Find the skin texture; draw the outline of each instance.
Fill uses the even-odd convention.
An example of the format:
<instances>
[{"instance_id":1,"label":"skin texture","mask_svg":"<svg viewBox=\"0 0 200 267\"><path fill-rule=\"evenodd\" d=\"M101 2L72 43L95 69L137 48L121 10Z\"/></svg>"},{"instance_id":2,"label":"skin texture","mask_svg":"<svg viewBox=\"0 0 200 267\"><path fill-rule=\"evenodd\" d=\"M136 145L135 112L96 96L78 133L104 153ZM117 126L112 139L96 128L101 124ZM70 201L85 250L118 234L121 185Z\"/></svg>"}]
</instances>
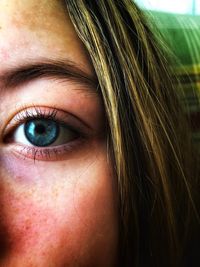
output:
<instances>
[{"instance_id":1,"label":"skin texture","mask_svg":"<svg viewBox=\"0 0 200 267\"><path fill-rule=\"evenodd\" d=\"M65 81L60 82L55 79L42 78L17 87L4 89L0 79L0 122L0 255L0 266L13 267L27 267L102 266L116 266L118 235L116 186L107 152L103 107L99 95L95 93L89 93L83 86L75 82ZM26 62L33 62L42 58L74 61L80 68L90 75L94 72L88 56L76 34L67 14L59 1L11 0L1 0L0 5L0 76L11 67L15 67ZM86 133L84 140L75 140L74 144L68 149L63 150L58 155L40 159L39 153L35 159L23 149L24 144L15 139L14 130L11 131L11 125L18 113L34 105L48 111L54 108L74 126L79 125ZM12 132L12 141L5 141L6 134Z\"/></svg>"}]
</instances>

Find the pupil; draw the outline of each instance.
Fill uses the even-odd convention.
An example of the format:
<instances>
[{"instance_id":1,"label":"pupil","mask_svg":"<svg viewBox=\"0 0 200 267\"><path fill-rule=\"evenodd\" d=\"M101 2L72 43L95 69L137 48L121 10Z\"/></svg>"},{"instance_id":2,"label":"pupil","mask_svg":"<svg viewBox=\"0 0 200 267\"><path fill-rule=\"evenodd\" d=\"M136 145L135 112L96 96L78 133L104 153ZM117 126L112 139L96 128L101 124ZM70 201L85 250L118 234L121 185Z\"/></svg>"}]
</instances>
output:
<instances>
[{"instance_id":1,"label":"pupil","mask_svg":"<svg viewBox=\"0 0 200 267\"><path fill-rule=\"evenodd\" d=\"M44 147L44 146L48 146L55 142L59 135L59 127L57 123L51 120L45 119L34 119L36 120L31 120L26 123L24 129L24 131L25 135L29 142L35 146Z\"/></svg>"},{"instance_id":2,"label":"pupil","mask_svg":"<svg viewBox=\"0 0 200 267\"><path fill-rule=\"evenodd\" d=\"M36 133L43 135L41 134L45 134L46 131L44 125L40 125L42 124L38 125L37 125L35 130L36 134L38 134Z\"/></svg>"}]
</instances>

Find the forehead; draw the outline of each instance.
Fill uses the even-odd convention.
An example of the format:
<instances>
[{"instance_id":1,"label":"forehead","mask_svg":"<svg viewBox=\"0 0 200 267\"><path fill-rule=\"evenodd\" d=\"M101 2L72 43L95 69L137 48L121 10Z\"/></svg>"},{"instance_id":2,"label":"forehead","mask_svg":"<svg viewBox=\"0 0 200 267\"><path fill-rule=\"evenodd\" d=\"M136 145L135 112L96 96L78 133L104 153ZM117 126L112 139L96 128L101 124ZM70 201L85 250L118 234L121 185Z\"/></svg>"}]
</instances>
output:
<instances>
[{"instance_id":1,"label":"forehead","mask_svg":"<svg viewBox=\"0 0 200 267\"><path fill-rule=\"evenodd\" d=\"M93 71L88 63L88 57L84 47L77 35L72 24L63 1L55 0L0 0L0 61L5 64L4 67L17 62L29 59L31 60L35 57L51 57L49 58L63 57L73 61L75 60L77 64L84 66L85 70Z\"/></svg>"},{"instance_id":2,"label":"forehead","mask_svg":"<svg viewBox=\"0 0 200 267\"><path fill-rule=\"evenodd\" d=\"M49 28L57 21L61 21L65 17L66 19L66 14L64 11L64 6L62 1L56 0L0 0L0 19L1 27L9 24L13 26L26 28L32 30L38 30L39 26L43 25L43 28Z\"/></svg>"}]
</instances>

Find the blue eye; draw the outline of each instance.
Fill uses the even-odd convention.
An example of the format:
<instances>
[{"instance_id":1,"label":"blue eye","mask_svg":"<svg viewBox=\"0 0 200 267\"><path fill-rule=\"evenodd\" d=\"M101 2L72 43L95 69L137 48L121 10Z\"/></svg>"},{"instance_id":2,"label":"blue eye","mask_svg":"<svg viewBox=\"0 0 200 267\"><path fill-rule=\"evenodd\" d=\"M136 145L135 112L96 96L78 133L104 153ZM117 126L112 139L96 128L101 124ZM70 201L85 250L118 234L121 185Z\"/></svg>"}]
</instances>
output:
<instances>
[{"instance_id":1,"label":"blue eye","mask_svg":"<svg viewBox=\"0 0 200 267\"><path fill-rule=\"evenodd\" d=\"M29 142L35 146L43 147L48 146L54 143L58 137L59 135L59 126L57 122L51 120L43 119L35 119L25 123L24 127L24 131L25 135Z\"/></svg>"},{"instance_id":2,"label":"blue eye","mask_svg":"<svg viewBox=\"0 0 200 267\"><path fill-rule=\"evenodd\" d=\"M13 141L24 145L39 147L57 146L69 143L71 141L77 138L79 134L71 129L66 124L66 126L62 123L57 122L51 119L39 118L34 118L18 126L14 132L13 137Z\"/></svg>"}]
</instances>

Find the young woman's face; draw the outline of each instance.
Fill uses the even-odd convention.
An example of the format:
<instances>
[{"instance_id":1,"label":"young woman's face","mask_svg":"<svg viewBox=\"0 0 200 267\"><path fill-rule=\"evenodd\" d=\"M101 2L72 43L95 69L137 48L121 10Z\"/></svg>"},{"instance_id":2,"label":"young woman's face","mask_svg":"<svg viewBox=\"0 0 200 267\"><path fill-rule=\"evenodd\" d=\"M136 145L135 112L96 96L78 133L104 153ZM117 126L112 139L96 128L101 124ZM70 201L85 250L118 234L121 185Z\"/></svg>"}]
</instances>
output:
<instances>
[{"instance_id":1,"label":"young woman's face","mask_svg":"<svg viewBox=\"0 0 200 267\"><path fill-rule=\"evenodd\" d=\"M76 34L71 22L62 5L59 1L41 0L0 0L0 9L0 133L0 266L13 267L45 267L84 266L88 267L99 266L115 266L118 238L116 186L107 152L105 128L105 121L102 104L95 86L94 72L88 56Z\"/></svg>"}]
</instances>

